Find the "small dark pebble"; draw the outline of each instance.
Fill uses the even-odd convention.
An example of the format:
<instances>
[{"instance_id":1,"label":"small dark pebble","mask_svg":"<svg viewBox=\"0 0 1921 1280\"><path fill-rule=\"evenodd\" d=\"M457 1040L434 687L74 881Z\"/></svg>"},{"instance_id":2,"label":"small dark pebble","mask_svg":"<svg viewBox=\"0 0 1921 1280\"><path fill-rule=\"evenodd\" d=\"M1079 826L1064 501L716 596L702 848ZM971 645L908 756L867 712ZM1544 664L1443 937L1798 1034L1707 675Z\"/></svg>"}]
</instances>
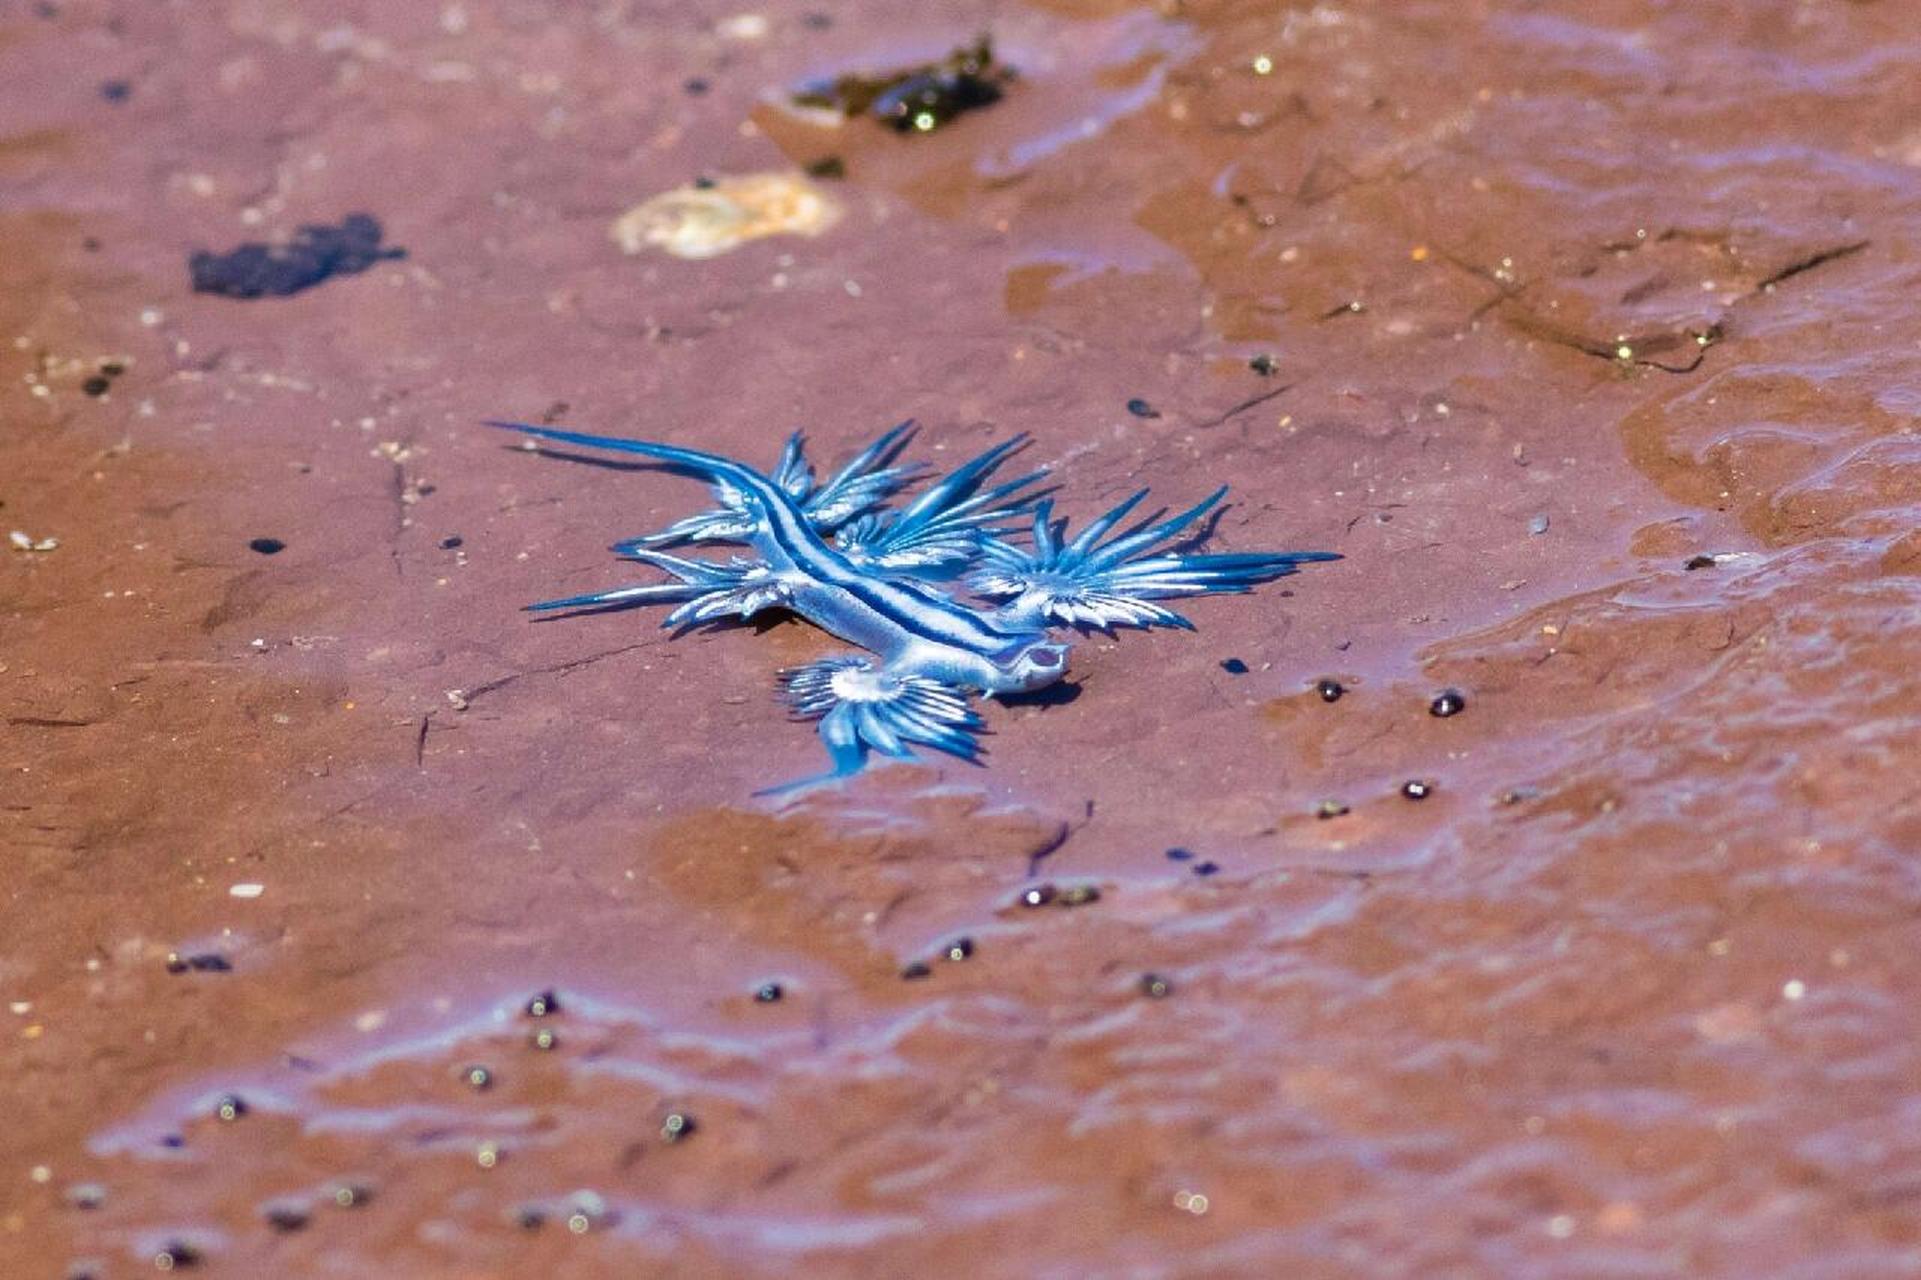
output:
<instances>
[{"instance_id":1,"label":"small dark pebble","mask_svg":"<svg viewBox=\"0 0 1921 1280\"><path fill-rule=\"evenodd\" d=\"M697 1123L692 1115L679 1111L669 1112L663 1119L659 1130L662 1141L670 1144L678 1142L693 1134L697 1128Z\"/></svg>"},{"instance_id":2,"label":"small dark pebble","mask_svg":"<svg viewBox=\"0 0 1921 1280\"><path fill-rule=\"evenodd\" d=\"M126 367L124 363L118 360L105 360L100 363L98 372L109 378L116 378L125 373Z\"/></svg>"},{"instance_id":3,"label":"small dark pebble","mask_svg":"<svg viewBox=\"0 0 1921 1280\"><path fill-rule=\"evenodd\" d=\"M271 556L277 554L286 548L286 544L281 539L270 537L258 537L249 541L248 545L251 550L259 554Z\"/></svg>"},{"instance_id":4,"label":"small dark pebble","mask_svg":"<svg viewBox=\"0 0 1921 1280\"><path fill-rule=\"evenodd\" d=\"M910 963L901 970L901 977L905 980L917 980L929 977L932 972L931 967L924 962L916 961Z\"/></svg>"},{"instance_id":5,"label":"small dark pebble","mask_svg":"<svg viewBox=\"0 0 1921 1280\"><path fill-rule=\"evenodd\" d=\"M1316 683L1315 690L1324 702L1332 703L1339 700L1345 692L1345 688L1340 681L1330 678L1323 678Z\"/></svg>"},{"instance_id":6,"label":"small dark pebble","mask_svg":"<svg viewBox=\"0 0 1921 1280\"><path fill-rule=\"evenodd\" d=\"M1450 688L1442 691L1433 698L1429 706L1430 714L1438 718L1447 718L1458 714L1465 709L1465 696L1458 690Z\"/></svg>"},{"instance_id":7,"label":"small dark pebble","mask_svg":"<svg viewBox=\"0 0 1921 1280\"><path fill-rule=\"evenodd\" d=\"M185 1241L172 1241L161 1247L154 1256L153 1261L155 1268L163 1272L167 1271L182 1270L196 1267L202 1259L200 1251L193 1245Z\"/></svg>"},{"instance_id":8,"label":"small dark pebble","mask_svg":"<svg viewBox=\"0 0 1921 1280\"><path fill-rule=\"evenodd\" d=\"M1138 418L1147 419L1159 418L1161 414L1147 400L1140 398L1132 398L1126 404L1127 411Z\"/></svg>"},{"instance_id":9,"label":"small dark pebble","mask_svg":"<svg viewBox=\"0 0 1921 1280\"><path fill-rule=\"evenodd\" d=\"M441 549L448 550L458 549L465 544L462 536L457 534L443 537L438 544Z\"/></svg>"},{"instance_id":10,"label":"small dark pebble","mask_svg":"<svg viewBox=\"0 0 1921 1280\"><path fill-rule=\"evenodd\" d=\"M178 953L169 953L166 959L165 966L169 973L178 974L190 971L205 972L229 972L232 968L231 963L223 956L216 953L199 953L183 956Z\"/></svg>"},{"instance_id":11,"label":"small dark pebble","mask_svg":"<svg viewBox=\"0 0 1921 1280\"><path fill-rule=\"evenodd\" d=\"M301 227L291 242L283 246L248 242L225 254L200 251L189 256L188 263L193 291L238 299L293 295L335 276L365 271L379 261L405 257L403 248L381 246L382 228L376 219L362 212L347 216L339 226L309 225Z\"/></svg>"},{"instance_id":12,"label":"small dark pebble","mask_svg":"<svg viewBox=\"0 0 1921 1280\"><path fill-rule=\"evenodd\" d=\"M304 1229L309 1223L311 1214L303 1207L289 1204L269 1205L263 1212L263 1217L267 1224L279 1231L290 1233Z\"/></svg>"},{"instance_id":13,"label":"small dark pebble","mask_svg":"<svg viewBox=\"0 0 1921 1280\"><path fill-rule=\"evenodd\" d=\"M1224 660L1219 664L1223 670L1232 675L1242 675L1249 673L1249 667L1244 661L1238 658L1229 658Z\"/></svg>"},{"instance_id":14,"label":"small dark pebble","mask_svg":"<svg viewBox=\"0 0 1921 1280\"><path fill-rule=\"evenodd\" d=\"M551 1051L558 1046L558 1036L554 1031L548 1028L542 1028L534 1033L530 1038L530 1043L533 1048L542 1051Z\"/></svg>"},{"instance_id":15,"label":"small dark pebble","mask_svg":"<svg viewBox=\"0 0 1921 1280\"><path fill-rule=\"evenodd\" d=\"M1221 868L1217 863L1211 860L1203 860L1191 868L1193 874L1202 877L1209 877L1218 873Z\"/></svg>"},{"instance_id":16,"label":"small dark pebble","mask_svg":"<svg viewBox=\"0 0 1921 1280\"><path fill-rule=\"evenodd\" d=\"M514 1211L513 1220L515 1225L524 1230L537 1230L545 1224L547 1216L545 1211L537 1206L523 1206Z\"/></svg>"},{"instance_id":17,"label":"small dark pebble","mask_svg":"<svg viewBox=\"0 0 1921 1280\"><path fill-rule=\"evenodd\" d=\"M1264 377L1271 376L1278 371L1278 363L1272 355L1263 353L1255 356L1249 361L1249 368L1256 373Z\"/></svg>"},{"instance_id":18,"label":"small dark pebble","mask_svg":"<svg viewBox=\"0 0 1921 1280\"><path fill-rule=\"evenodd\" d=\"M524 1012L528 1017L539 1018L558 1014L561 1010L561 1004L555 990L548 989L529 999L524 1007Z\"/></svg>"},{"instance_id":19,"label":"small dark pebble","mask_svg":"<svg viewBox=\"0 0 1921 1280\"><path fill-rule=\"evenodd\" d=\"M1685 570L1692 571L1715 567L1716 559L1710 554L1698 554L1685 561L1683 566Z\"/></svg>"},{"instance_id":20,"label":"small dark pebble","mask_svg":"<svg viewBox=\"0 0 1921 1280\"><path fill-rule=\"evenodd\" d=\"M249 1113L250 1108L243 1098L233 1094L225 1094L216 1099L214 1113L217 1118L225 1122L233 1122Z\"/></svg>"},{"instance_id":21,"label":"small dark pebble","mask_svg":"<svg viewBox=\"0 0 1921 1280\"><path fill-rule=\"evenodd\" d=\"M1056 896L1056 890L1053 885L1044 883L1024 889L1020 896L1020 905L1030 908L1042 907L1053 901Z\"/></svg>"},{"instance_id":22,"label":"small dark pebble","mask_svg":"<svg viewBox=\"0 0 1921 1280\"><path fill-rule=\"evenodd\" d=\"M716 180L710 176L703 175L693 179L692 186L698 190L711 190L717 186Z\"/></svg>"},{"instance_id":23,"label":"small dark pebble","mask_svg":"<svg viewBox=\"0 0 1921 1280\"><path fill-rule=\"evenodd\" d=\"M1195 857L1193 851L1180 847L1166 849L1165 855L1169 860L1180 862L1189 861Z\"/></svg>"},{"instance_id":24,"label":"small dark pebble","mask_svg":"<svg viewBox=\"0 0 1921 1280\"><path fill-rule=\"evenodd\" d=\"M111 388L112 383L110 378L104 376L94 375L84 380L81 386L82 391L88 396L97 398L105 395Z\"/></svg>"},{"instance_id":25,"label":"small dark pebble","mask_svg":"<svg viewBox=\"0 0 1921 1280\"><path fill-rule=\"evenodd\" d=\"M465 1069L462 1074L463 1078L470 1087L478 1091L490 1088L494 1082L491 1072L488 1068L482 1065L474 1065Z\"/></svg>"},{"instance_id":26,"label":"small dark pebble","mask_svg":"<svg viewBox=\"0 0 1921 1280\"><path fill-rule=\"evenodd\" d=\"M1095 885L1074 885L1060 892L1058 900L1062 907L1071 908L1098 902L1101 897L1101 890Z\"/></svg>"},{"instance_id":27,"label":"small dark pebble","mask_svg":"<svg viewBox=\"0 0 1921 1280\"><path fill-rule=\"evenodd\" d=\"M1405 782L1401 789L1401 793L1406 799L1419 801L1428 798L1432 793L1432 784L1424 780L1415 779Z\"/></svg>"},{"instance_id":28,"label":"small dark pebble","mask_svg":"<svg viewBox=\"0 0 1921 1280\"><path fill-rule=\"evenodd\" d=\"M783 986L778 982L771 981L763 983L754 991L754 999L760 1003L775 1003L783 999L785 993Z\"/></svg>"},{"instance_id":29,"label":"small dark pebble","mask_svg":"<svg viewBox=\"0 0 1921 1280\"><path fill-rule=\"evenodd\" d=\"M830 155L815 161L806 166L806 172L811 176L823 179L843 179L846 175L846 164L840 156Z\"/></svg>"},{"instance_id":30,"label":"small dark pebble","mask_svg":"<svg viewBox=\"0 0 1921 1280\"><path fill-rule=\"evenodd\" d=\"M109 79L99 84L99 94L106 101L117 104L127 101L132 91L132 83L123 79Z\"/></svg>"},{"instance_id":31,"label":"small dark pebble","mask_svg":"<svg viewBox=\"0 0 1921 1280\"><path fill-rule=\"evenodd\" d=\"M1147 973L1142 976L1139 983L1142 993L1150 998L1159 999L1170 995L1172 991L1172 984L1166 977L1153 973Z\"/></svg>"},{"instance_id":32,"label":"small dark pebble","mask_svg":"<svg viewBox=\"0 0 1921 1280\"><path fill-rule=\"evenodd\" d=\"M975 954L975 944L970 937L961 937L949 944L943 952L944 958L951 962L957 962L967 960Z\"/></svg>"},{"instance_id":33,"label":"small dark pebble","mask_svg":"<svg viewBox=\"0 0 1921 1280\"><path fill-rule=\"evenodd\" d=\"M683 85L684 92L693 96L705 95L710 89L710 82L703 78L695 77L686 80Z\"/></svg>"},{"instance_id":34,"label":"small dark pebble","mask_svg":"<svg viewBox=\"0 0 1921 1280\"><path fill-rule=\"evenodd\" d=\"M184 1135L173 1133L164 1135L160 1139L161 1146L175 1150L182 1149L187 1145Z\"/></svg>"}]
</instances>

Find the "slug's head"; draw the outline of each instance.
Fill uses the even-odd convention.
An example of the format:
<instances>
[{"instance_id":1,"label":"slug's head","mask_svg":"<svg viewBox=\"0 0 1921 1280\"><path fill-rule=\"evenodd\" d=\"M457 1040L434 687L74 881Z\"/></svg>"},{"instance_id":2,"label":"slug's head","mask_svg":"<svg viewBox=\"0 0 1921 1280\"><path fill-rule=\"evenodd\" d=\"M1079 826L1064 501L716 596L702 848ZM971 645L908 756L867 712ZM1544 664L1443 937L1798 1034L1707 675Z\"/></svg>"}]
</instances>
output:
<instances>
[{"instance_id":1,"label":"slug's head","mask_svg":"<svg viewBox=\"0 0 1921 1280\"><path fill-rule=\"evenodd\" d=\"M1004 681L998 692L1025 692L1039 689L1055 683L1065 675L1069 645L1043 641L1027 645L999 666Z\"/></svg>"}]
</instances>

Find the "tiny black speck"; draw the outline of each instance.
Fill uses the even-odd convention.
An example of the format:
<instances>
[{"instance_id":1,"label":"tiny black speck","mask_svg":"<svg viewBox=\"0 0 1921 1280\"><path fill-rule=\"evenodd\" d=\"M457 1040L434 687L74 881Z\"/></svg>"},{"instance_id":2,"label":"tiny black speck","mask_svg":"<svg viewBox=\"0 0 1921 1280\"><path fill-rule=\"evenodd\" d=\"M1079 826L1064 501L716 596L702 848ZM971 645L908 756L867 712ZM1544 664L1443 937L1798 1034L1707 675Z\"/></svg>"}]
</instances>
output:
<instances>
[{"instance_id":1,"label":"tiny black speck","mask_svg":"<svg viewBox=\"0 0 1921 1280\"><path fill-rule=\"evenodd\" d=\"M925 962L916 961L905 966L901 972L901 977L906 980L915 980L927 978L933 973L930 967Z\"/></svg>"},{"instance_id":2,"label":"tiny black speck","mask_svg":"<svg viewBox=\"0 0 1921 1280\"><path fill-rule=\"evenodd\" d=\"M1183 862L1193 859L1195 855L1192 851L1181 847L1176 847L1165 850L1165 856L1172 861Z\"/></svg>"},{"instance_id":3,"label":"tiny black speck","mask_svg":"<svg viewBox=\"0 0 1921 1280\"><path fill-rule=\"evenodd\" d=\"M132 86L129 81L122 79L110 79L101 83L99 87L100 96L108 102L118 104L126 101L131 96Z\"/></svg>"},{"instance_id":4,"label":"tiny black speck","mask_svg":"<svg viewBox=\"0 0 1921 1280\"><path fill-rule=\"evenodd\" d=\"M1140 978L1140 988L1144 995L1156 999L1164 998L1172 993L1172 983L1162 975L1149 972Z\"/></svg>"},{"instance_id":5,"label":"tiny black speck","mask_svg":"<svg viewBox=\"0 0 1921 1280\"><path fill-rule=\"evenodd\" d=\"M462 536L456 534L443 537L439 543L441 549L451 550L459 548L465 543Z\"/></svg>"},{"instance_id":6,"label":"tiny black speck","mask_svg":"<svg viewBox=\"0 0 1921 1280\"><path fill-rule=\"evenodd\" d=\"M1223 670L1232 675L1242 675L1248 673L1249 667L1244 661L1236 657L1232 657L1222 661L1220 665Z\"/></svg>"},{"instance_id":7,"label":"tiny black speck","mask_svg":"<svg viewBox=\"0 0 1921 1280\"><path fill-rule=\"evenodd\" d=\"M678 1110L667 1114L663 1119L660 1130L661 1141L671 1144L678 1142L692 1135L698 1128L695 1118L689 1114Z\"/></svg>"},{"instance_id":8,"label":"tiny black speck","mask_svg":"<svg viewBox=\"0 0 1921 1280\"><path fill-rule=\"evenodd\" d=\"M1432 784L1424 780L1414 779L1406 782L1401 789L1402 794L1406 799L1418 801L1426 799L1432 792Z\"/></svg>"},{"instance_id":9,"label":"tiny black speck","mask_svg":"<svg viewBox=\"0 0 1921 1280\"><path fill-rule=\"evenodd\" d=\"M90 397L99 397L104 395L111 389L111 380L105 376L95 375L87 378L82 384L81 390Z\"/></svg>"},{"instance_id":10,"label":"tiny black speck","mask_svg":"<svg viewBox=\"0 0 1921 1280\"><path fill-rule=\"evenodd\" d=\"M811 176L824 179L840 179L846 177L846 166L844 161L839 155L829 155L808 164L805 171Z\"/></svg>"},{"instance_id":11,"label":"tiny black speck","mask_svg":"<svg viewBox=\"0 0 1921 1280\"><path fill-rule=\"evenodd\" d=\"M1220 866L1212 860L1204 860L1194 865L1191 869L1196 876L1207 877L1217 874L1220 870Z\"/></svg>"},{"instance_id":12,"label":"tiny black speck","mask_svg":"<svg viewBox=\"0 0 1921 1280\"><path fill-rule=\"evenodd\" d=\"M784 989L781 983L770 981L760 985L754 992L754 999L760 1003L774 1003L780 1001L784 995Z\"/></svg>"},{"instance_id":13,"label":"tiny black speck","mask_svg":"<svg viewBox=\"0 0 1921 1280\"><path fill-rule=\"evenodd\" d=\"M1160 418L1160 413L1146 400L1138 397L1129 400L1126 405L1127 411L1134 416L1145 419Z\"/></svg>"},{"instance_id":14,"label":"tiny black speck","mask_svg":"<svg viewBox=\"0 0 1921 1280\"><path fill-rule=\"evenodd\" d=\"M171 1241L158 1250L154 1257L154 1264L158 1270L167 1270L186 1269L196 1267L202 1259L200 1251L190 1243L183 1241Z\"/></svg>"},{"instance_id":15,"label":"tiny black speck","mask_svg":"<svg viewBox=\"0 0 1921 1280\"><path fill-rule=\"evenodd\" d=\"M199 953L183 956L177 953L172 953L167 957L166 966L169 973L183 973L188 971L207 972L229 972L232 968L231 963L223 956L216 953Z\"/></svg>"},{"instance_id":16,"label":"tiny black speck","mask_svg":"<svg viewBox=\"0 0 1921 1280\"><path fill-rule=\"evenodd\" d=\"M1323 701L1330 703L1337 701L1344 695L1345 689L1340 681L1330 678L1322 678L1315 686L1316 691Z\"/></svg>"},{"instance_id":17,"label":"tiny black speck","mask_svg":"<svg viewBox=\"0 0 1921 1280\"><path fill-rule=\"evenodd\" d=\"M530 1017L539 1018L558 1014L561 1010L561 1003L554 989L546 989L529 999L524 1007L525 1014Z\"/></svg>"},{"instance_id":18,"label":"tiny black speck","mask_svg":"<svg viewBox=\"0 0 1921 1280\"><path fill-rule=\"evenodd\" d=\"M1434 697L1430 704L1430 714L1438 718L1447 718L1458 714L1465 709L1465 696L1458 690L1450 688L1442 691Z\"/></svg>"},{"instance_id":19,"label":"tiny black speck","mask_svg":"<svg viewBox=\"0 0 1921 1280\"><path fill-rule=\"evenodd\" d=\"M975 945L972 939L968 937L961 937L948 945L943 953L948 961L957 962L971 958L975 951Z\"/></svg>"},{"instance_id":20,"label":"tiny black speck","mask_svg":"<svg viewBox=\"0 0 1921 1280\"><path fill-rule=\"evenodd\" d=\"M1264 353L1254 356L1249 362L1249 368L1256 373L1264 377L1273 375L1278 369L1278 363L1272 355Z\"/></svg>"},{"instance_id":21,"label":"tiny black speck","mask_svg":"<svg viewBox=\"0 0 1921 1280\"><path fill-rule=\"evenodd\" d=\"M248 545L251 550L262 555L275 555L285 549L286 545L282 540L271 537L259 537L251 540Z\"/></svg>"},{"instance_id":22,"label":"tiny black speck","mask_svg":"<svg viewBox=\"0 0 1921 1280\"><path fill-rule=\"evenodd\" d=\"M705 78L695 77L686 80L683 85L684 91L690 95L697 96L707 93L711 85Z\"/></svg>"},{"instance_id":23,"label":"tiny black speck","mask_svg":"<svg viewBox=\"0 0 1921 1280\"><path fill-rule=\"evenodd\" d=\"M268 1207L263 1214L265 1221L276 1230L284 1232L296 1232L308 1226L309 1218L307 1211L300 1207L291 1205L278 1205Z\"/></svg>"},{"instance_id":24,"label":"tiny black speck","mask_svg":"<svg viewBox=\"0 0 1921 1280\"><path fill-rule=\"evenodd\" d=\"M1690 571L1714 567L1716 560L1712 555L1704 554L1698 554L1689 558L1684 564L1684 569Z\"/></svg>"}]
</instances>

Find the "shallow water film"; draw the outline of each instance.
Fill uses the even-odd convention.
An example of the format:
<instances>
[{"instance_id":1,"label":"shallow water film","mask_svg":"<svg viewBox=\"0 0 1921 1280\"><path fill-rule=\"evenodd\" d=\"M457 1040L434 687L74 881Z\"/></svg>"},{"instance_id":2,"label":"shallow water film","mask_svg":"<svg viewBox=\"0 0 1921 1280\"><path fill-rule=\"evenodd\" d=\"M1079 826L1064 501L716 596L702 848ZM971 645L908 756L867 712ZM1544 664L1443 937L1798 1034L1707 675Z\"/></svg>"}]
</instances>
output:
<instances>
[{"instance_id":1,"label":"shallow water film","mask_svg":"<svg viewBox=\"0 0 1921 1280\"><path fill-rule=\"evenodd\" d=\"M0 1276L701 1276L1874 1277L1921 1274L1921 688L1921 10L1899 0L1001 0L995 3L460 0L0 0L0 1180ZM914 456L944 469L1021 430L1078 523L1146 483L1173 505L1234 485L1212 549L1329 549L1345 558L1257 591L1184 605L1199 629L1090 634L1050 695L989 705L986 763L894 763L782 806L751 793L817 767L819 742L771 700L775 672L845 648L781 618L671 638L644 610L534 622L518 606L619 581L606 546L698 511L705 493L671 474L543 456L475 424L492 416L676 441L772 465L795 426L828 468L904 417L923 423ZM731 214L694 257L609 235L627 210L755 174L819 195L832 225ZM194 292L196 253L312 266L315 228L380 228L291 288ZM795 104L805 87L888 78L908 120ZM946 59L991 38L992 96Z\"/></svg>"}]
</instances>

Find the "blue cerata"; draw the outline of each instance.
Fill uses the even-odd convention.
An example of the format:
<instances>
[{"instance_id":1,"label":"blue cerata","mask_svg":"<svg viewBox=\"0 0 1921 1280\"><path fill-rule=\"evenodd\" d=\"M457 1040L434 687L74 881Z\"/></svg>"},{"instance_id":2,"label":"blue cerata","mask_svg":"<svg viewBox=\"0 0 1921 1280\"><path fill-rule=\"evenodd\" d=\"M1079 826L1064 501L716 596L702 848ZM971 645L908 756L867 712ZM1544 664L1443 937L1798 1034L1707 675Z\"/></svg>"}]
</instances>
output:
<instances>
[{"instance_id":1,"label":"blue cerata","mask_svg":"<svg viewBox=\"0 0 1921 1280\"><path fill-rule=\"evenodd\" d=\"M1138 491L1069 538L1066 521L1054 518L1043 469L992 484L992 473L1027 440L1021 435L989 449L896 507L889 504L922 475L922 467L896 464L915 429L911 421L888 430L824 483L818 483L796 432L770 475L723 456L680 446L503 422L489 423L539 439L640 455L709 482L720 505L654 534L614 544L614 554L664 570L674 579L535 603L531 611L591 610L674 603L663 625L677 628L784 608L867 652L827 658L779 673L784 695L796 717L816 721L832 761L831 771L775 791L851 776L875 753L907 759L918 744L976 762L984 724L969 699L1032 692L1063 679L1072 635L1115 627L1193 626L1160 600L1239 591L1294 573L1300 564L1340 558L1328 552L1181 553L1227 488L1172 516L1157 511L1116 532L1148 495ZM666 553L662 546L706 541L743 544L752 555L702 561Z\"/></svg>"}]
</instances>

